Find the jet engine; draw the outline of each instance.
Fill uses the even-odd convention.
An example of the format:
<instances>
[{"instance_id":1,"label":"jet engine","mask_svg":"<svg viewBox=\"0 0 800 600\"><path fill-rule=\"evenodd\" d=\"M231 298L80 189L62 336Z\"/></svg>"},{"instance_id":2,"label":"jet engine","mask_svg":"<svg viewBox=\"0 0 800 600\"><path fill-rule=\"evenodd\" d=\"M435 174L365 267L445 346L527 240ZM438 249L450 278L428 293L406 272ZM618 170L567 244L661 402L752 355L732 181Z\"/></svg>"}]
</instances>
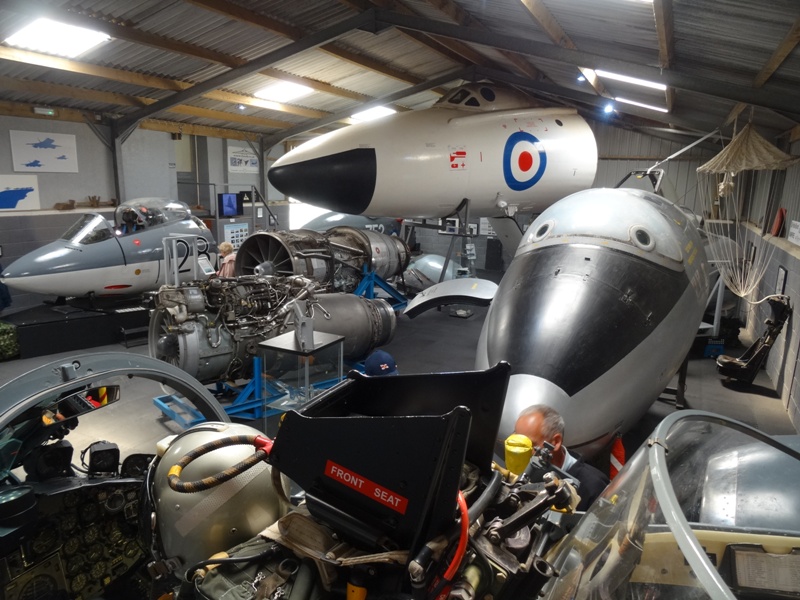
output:
<instances>
[{"instance_id":1,"label":"jet engine","mask_svg":"<svg viewBox=\"0 0 800 600\"><path fill-rule=\"evenodd\" d=\"M222 379L252 378L252 358L259 352L258 343L294 329L295 313L311 318L316 331L345 336L343 352L345 358L361 358L392 339L396 324L394 312L390 305L382 299L372 300L350 294L322 293L319 284L302 276L282 277L249 275L234 279L216 278L177 287L163 286L156 296L156 307L151 317L148 334L150 355L177 366L201 381L207 382Z\"/></svg>"},{"instance_id":2,"label":"jet engine","mask_svg":"<svg viewBox=\"0 0 800 600\"><path fill-rule=\"evenodd\" d=\"M342 226L330 229L324 233L308 230L258 232L247 238L236 253L235 275L269 275L284 276L299 275L318 282L330 290L349 292L354 291L361 280L364 267L385 279L398 275L405 270L409 262L409 249L400 238L371 231Z\"/></svg>"}]
</instances>

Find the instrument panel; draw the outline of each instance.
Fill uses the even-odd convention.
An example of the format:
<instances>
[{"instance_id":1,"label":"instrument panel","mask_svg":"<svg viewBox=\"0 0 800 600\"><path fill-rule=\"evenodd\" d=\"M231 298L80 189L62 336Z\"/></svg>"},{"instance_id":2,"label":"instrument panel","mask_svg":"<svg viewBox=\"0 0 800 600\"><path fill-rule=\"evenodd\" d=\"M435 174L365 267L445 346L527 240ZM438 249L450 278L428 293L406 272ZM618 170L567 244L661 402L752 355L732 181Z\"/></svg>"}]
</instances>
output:
<instances>
[{"instance_id":1,"label":"instrument panel","mask_svg":"<svg viewBox=\"0 0 800 600\"><path fill-rule=\"evenodd\" d=\"M6 600L44 600L69 598L75 600L86 600L100 595L106 587L128 573L141 561L143 554L137 538L139 497L142 481L133 479L76 479L35 484L38 519L30 533L24 537L16 548L0 559L0 583Z\"/></svg>"}]
</instances>

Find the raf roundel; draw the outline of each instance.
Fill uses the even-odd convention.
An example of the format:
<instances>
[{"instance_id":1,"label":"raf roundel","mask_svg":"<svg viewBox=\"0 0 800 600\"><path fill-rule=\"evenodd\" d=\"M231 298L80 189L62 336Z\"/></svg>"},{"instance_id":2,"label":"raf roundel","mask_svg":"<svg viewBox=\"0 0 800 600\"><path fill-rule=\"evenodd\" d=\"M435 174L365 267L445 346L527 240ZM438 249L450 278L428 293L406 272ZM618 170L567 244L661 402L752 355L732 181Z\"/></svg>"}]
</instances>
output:
<instances>
[{"instance_id":1,"label":"raf roundel","mask_svg":"<svg viewBox=\"0 0 800 600\"><path fill-rule=\"evenodd\" d=\"M545 172L547 161L546 155L542 143L530 133L518 131L509 136L504 148L503 159L503 173L505 181L509 188L516 191L521 191L529 189L539 181Z\"/></svg>"}]
</instances>

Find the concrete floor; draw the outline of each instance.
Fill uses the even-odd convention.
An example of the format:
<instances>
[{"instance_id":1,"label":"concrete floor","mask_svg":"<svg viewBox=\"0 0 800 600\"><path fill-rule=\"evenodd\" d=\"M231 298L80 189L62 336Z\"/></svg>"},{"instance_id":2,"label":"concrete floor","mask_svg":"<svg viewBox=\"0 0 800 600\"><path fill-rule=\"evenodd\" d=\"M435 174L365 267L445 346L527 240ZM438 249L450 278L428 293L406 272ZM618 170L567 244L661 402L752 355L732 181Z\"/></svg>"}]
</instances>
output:
<instances>
[{"instance_id":1,"label":"concrete floor","mask_svg":"<svg viewBox=\"0 0 800 600\"><path fill-rule=\"evenodd\" d=\"M469 307L473 312L473 317L463 319L451 316L447 307L441 311L431 310L413 319L400 317L396 337L385 349L393 355L401 373L420 373L461 370L471 370L474 366L475 349L487 308ZM760 370L753 385L741 385L737 382L726 383L716 370L715 359L691 356L688 364L685 394L685 408L715 412L735 419L772 435L797 434L780 399L765 370ZM631 456L661 420L676 409L673 402L659 401L653 404L648 412L624 439L627 455ZM729 355L740 356L745 348L727 350ZM677 375L670 384L670 388L677 388L678 380ZM674 396L664 395L667 401Z\"/></svg>"},{"instance_id":2,"label":"concrete floor","mask_svg":"<svg viewBox=\"0 0 800 600\"><path fill-rule=\"evenodd\" d=\"M384 348L393 355L402 374L472 370L476 345L487 308L467 307L474 312L470 318L451 317L449 308L429 311L412 320L400 315L394 340ZM719 413L736 419L774 435L795 433L782 402L764 371L760 372L753 385L726 384L716 371L715 362L712 358L691 358L689 362L685 395L687 407ZM175 423L166 423L151 403L152 388L142 387L142 401L127 405L128 412L124 417L115 416L114 424L124 419L125 427L116 435L123 435L129 442L139 440L142 452L155 441L176 431ZM114 344L89 351L73 352L0 362L0 384L41 365L59 359L70 359L82 352L129 352L147 355L147 345L126 349L122 344ZM625 445L630 455L646 438L662 418L677 409L672 403L659 401L653 405L646 415L625 439ZM743 348L728 352L734 355L742 354ZM677 377L671 385L677 386Z\"/></svg>"}]
</instances>

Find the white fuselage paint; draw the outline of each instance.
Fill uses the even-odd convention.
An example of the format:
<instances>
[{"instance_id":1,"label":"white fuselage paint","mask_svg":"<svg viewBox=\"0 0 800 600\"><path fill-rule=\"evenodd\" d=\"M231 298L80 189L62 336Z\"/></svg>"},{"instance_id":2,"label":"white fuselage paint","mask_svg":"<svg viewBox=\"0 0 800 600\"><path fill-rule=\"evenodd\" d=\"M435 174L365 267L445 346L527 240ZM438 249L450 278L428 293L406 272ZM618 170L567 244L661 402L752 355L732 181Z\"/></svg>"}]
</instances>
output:
<instances>
[{"instance_id":1,"label":"white fuselage paint","mask_svg":"<svg viewBox=\"0 0 800 600\"><path fill-rule=\"evenodd\" d=\"M290 165L360 148L375 149L377 161L377 177L372 199L362 215L416 218L441 218L452 214L465 198L470 199L470 216L503 216L506 206L513 212L540 212L559 198L592 185L597 167L597 148L593 133L584 119L569 109L520 109L483 113L454 108L435 106L430 109L403 113L329 133L300 146L278 160L274 166ZM512 189L508 181L525 189ZM528 187L542 167L541 175ZM541 165L541 157L546 157L546 165ZM533 145L530 135L539 142Z\"/></svg>"}]
</instances>

